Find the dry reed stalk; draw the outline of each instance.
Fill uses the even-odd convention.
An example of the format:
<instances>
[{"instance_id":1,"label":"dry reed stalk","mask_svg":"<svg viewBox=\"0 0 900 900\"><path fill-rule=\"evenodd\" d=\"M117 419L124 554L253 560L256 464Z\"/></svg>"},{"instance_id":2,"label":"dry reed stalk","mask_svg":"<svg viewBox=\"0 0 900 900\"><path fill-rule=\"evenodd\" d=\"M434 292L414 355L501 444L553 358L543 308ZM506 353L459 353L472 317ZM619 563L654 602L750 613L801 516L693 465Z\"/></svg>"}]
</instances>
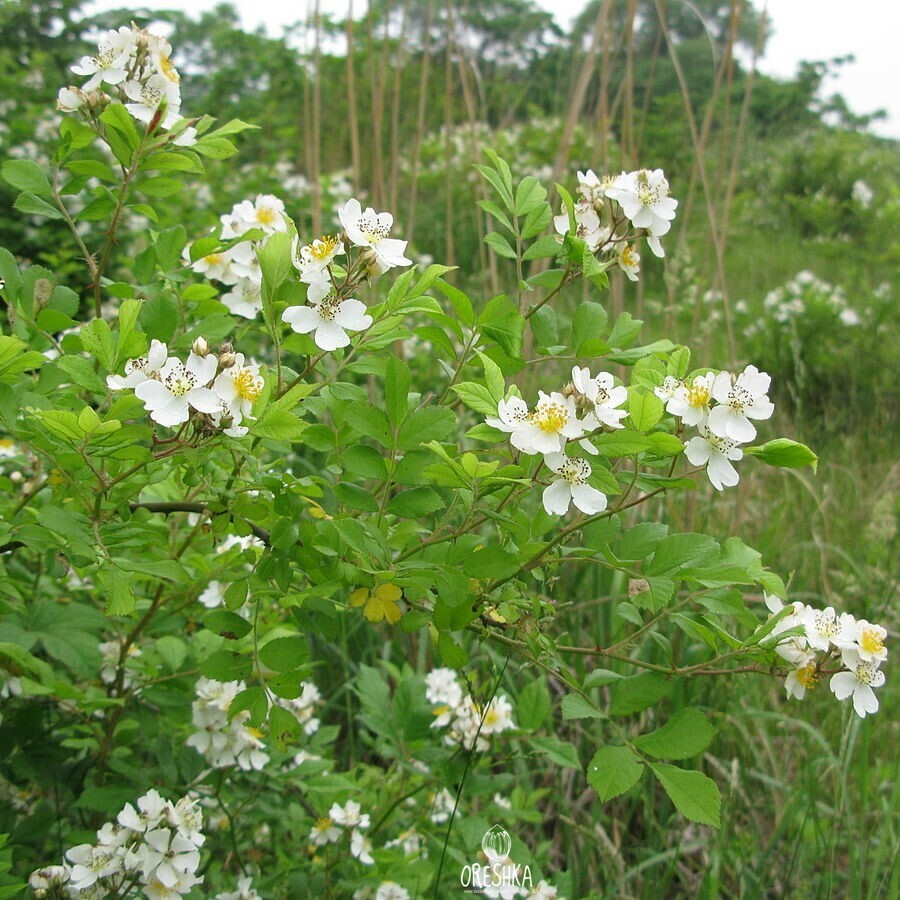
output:
<instances>
[{"instance_id":1,"label":"dry reed stalk","mask_svg":"<svg viewBox=\"0 0 900 900\"><path fill-rule=\"evenodd\" d=\"M750 103L757 70L757 62L763 48L766 38L766 27L768 23L767 13L764 9L761 15L752 57L739 115L737 128L734 138L732 156L723 203L724 211L722 237L724 243L727 239L727 231L737 178L740 159L750 111Z\"/></svg>"},{"instance_id":2,"label":"dry reed stalk","mask_svg":"<svg viewBox=\"0 0 900 900\"><path fill-rule=\"evenodd\" d=\"M391 98L390 167L388 184L389 210L397 210L397 195L398 169L400 154L400 104L402 85L402 78L406 59L407 33L409 18L409 0L404 0L402 10L401 30L399 40L399 47L395 59Z\"/></svg>"},{"instance_id":3,"label":"dry reed stalk","mask_svg":"<svg viewBox=\"0 0 900 900\"><path fill-rule=\"evenodd\" d=\"M430 49L431 43L431 31L434 0L428 0L425 25L423 49L423 59L420 73L417 118L417 126L413 139L410 189L406 228L406 232L409 241L413 243L418 183L418 172L421 154L421 145L425 130L428 91L431 57Z\"/></svg>"},{"instance_id":4,"label":"dry reed stalk","mask_svg":"<svg viewBox=\"0 0 900 900\"><path fill-rule=\"evenodd\" d=\"M384 9L385 29L382 46L382 57L380 64L375 51L375 44L373 20L373 7L370 1L367 16L367 28L372 124L372 144L371 148L372 170L370 181L372 193L372 202L377 205L383 205L385 195L384 164L382 147L384 106L384 58L388 41L388 28L387 23L390 17L391 5L389 0Z\"/></svg>"},{"instance_id":5,"label":"dry reed stalk","mask_svg":"<svg viewBox=\"0 0 900 900\"><path fill-rule=\"evenodd\" d=\"M457 64L469 128L469 150L472 162L477 162L482 154L478 136L478 102L470 80L470 69L478 80L476 64L465 46L457 40L457 23L454 4L449 0L447 4L449 30L448 39L457 50ZM488 214L479 208L474 212L478 241L480 270L488 272L492 291L495 295L499 290L499 278L495 255L489 252L484 240L488 230L485 224L488 218ZM480 199L487 199L488 192L483 180L479 178L476 183L476 193Z\"/></svg>"},{"instance_id":6,"label":"dry reed stalk","mask_svg":"<svg viewBox=\"0 0 900 900\"><path fill-rule=\"evenodd\" d=\"M444 103L445 155L445 162L449 162L453 154L452 140L453 132L453 67L451 43L448 38L445 49L445 80ZM445 168L445 256L444 261L446 265L455 265L455 258L452 226L453 222L453 179L450 167L448 163Z\"/></svg>"},{"instance_id":7,"label":"dry reed stalk","mask_svg":"<svg viewBox=\"0 0 900 900\"><path fill-rule=\"evenodd\" d=\"M304 70L302 101L299 111L300 122L298 129L303 147L304 169L311 193L317 190L318 180L314 175L316 164L312 135L312 111L313 105L311 80L308 72ZM309 33L309 25L310 7L307 7L307 16L301 33L303 37L303 45L300 51L302 56L306 58L308 54L306 43L306 38ZM311 222L313 229L315 231L315 223ZM301 223L297 223L299 228Z\"/></svg>"},{"instance_id":8,"label":"dry reed stalk","mask_svg":"<svg viewBox=\"0 0 900 900\"><path fill-rule=\"evenodd\" d=\"M314 26L313 30L314 40L313 53L314 75L312 101L312 146L310 176L310 191L313 234L322 234L321 174L321 56L321 20L319 0L314 0L313 12Z\"/></svg>"},{"instance_id":9,"label":"dry reed stalk","mask_svg":"<svg viewBox=\"0 0 900 900\"><path fill-rule=\"evenodd\" d=\"M353 0L349 0L345 29L347 45L346 68L348 107L348 121L350 136L352 179L352 186L355 195L359 192L361 181L361 161L359 127L357 112L357 100L354 58L353 9Z\"/></svg>"},{"instance_id":10,"label":"dry reed stalk","mask_svg":"<svg viewBox=\"0 0 900 900\"><path fill-rule=\"evenodd\" d=\"M696 171L702 187L710 228L709 232L715 255L716 271L716 281L722 296L722 305L725 324L729 358L733 366L736 355L735 342L724 265L724 248L721 242L712 190L706 169L705 152L717 92L716 88L721 82L721 65L716 72L713 95L710 99L703 125L703 133L699 132L692 107L686 79L673 41L666 22L664 0L654 0L661 27L680 88L694 151ZM681 222L681 236L686 235L686 219Z\"/></svg>"},{"instance_id":11,"label":"dry reed stalk","mask_svg":"<svg viewBox=\"0 0 900 900\"><path fill-rule=\"evenodd\" d=\"M559 181L567 163L576 126L582 112L587 91L596 66L597 53L601 36L605 30L613 0L604 0L593 26L589 48L584 57L570 98L553 168L553 181Z\"/></svg>"}]
</instances>

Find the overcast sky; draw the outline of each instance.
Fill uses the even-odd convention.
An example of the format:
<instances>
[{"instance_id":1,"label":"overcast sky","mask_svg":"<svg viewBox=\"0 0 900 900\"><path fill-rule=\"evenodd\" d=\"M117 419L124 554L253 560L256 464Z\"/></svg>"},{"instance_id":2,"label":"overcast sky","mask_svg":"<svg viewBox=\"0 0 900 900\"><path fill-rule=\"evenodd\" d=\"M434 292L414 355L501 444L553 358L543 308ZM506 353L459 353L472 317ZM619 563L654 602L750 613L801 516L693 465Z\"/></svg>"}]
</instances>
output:
<instances>
[{"instance_id":1,"label":"overcast sky","mask_svg":"<svg viewBox=\"0 0 900 900\"><path fill-rule=\"evenodd\" d=\"M869 113L881 107L889 112L889 119L874 126L874 131L900 139L900 56L897 39L900 28L900 2L891 0L767 0L766 5L773 24L774 34L759 67L764 73L787 78L795 73L800 60L826 59L853 54L857 61L843 67L839 76L826 82L825 93L842 93L855 113ZM310 0L229 0L238 8L244 27L251 30L262 24L272 36L280 36L282 27L293 23L304 16ZM94 0L86 7L90 12L113 8L179 8L193 14L214 8L220 0ZM566 27L585 4L580 0L536 0L538 4L554 12L560 24ZM321 11L343 15L348 10L350 0L320 0ZM357 14L365 8L365 0L354 0L353 7Z\"/></svg>"}]
</instances>

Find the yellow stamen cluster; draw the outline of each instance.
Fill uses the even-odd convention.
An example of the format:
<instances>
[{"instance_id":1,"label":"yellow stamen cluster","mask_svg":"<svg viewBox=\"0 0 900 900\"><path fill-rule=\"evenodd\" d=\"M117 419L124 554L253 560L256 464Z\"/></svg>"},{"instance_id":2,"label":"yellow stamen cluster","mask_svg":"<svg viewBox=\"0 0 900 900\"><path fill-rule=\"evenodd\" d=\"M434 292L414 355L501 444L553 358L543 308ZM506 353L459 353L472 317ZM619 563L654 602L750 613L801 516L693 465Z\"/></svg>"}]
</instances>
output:
<instances>
[{"instance_id":1,"label":"yellow stamen cluster","mask_svg":"<svg viewBox=\"0 0 900 900\"><path fill-rule=\"evenodd\" d=\"M326 259L333 253L338 243L338 236L330 235L325 235L321 238L314 241L306 248L310 256L319 261Z\"/></svg>"},{"instance_id":2,"label":"yellow stamen cluster","mask_svg":"<svg viewBox=\"0 0 900 900\"><path fill-rule=\"evenodd\" d=\"M159 57L160 69L166 78L176 84L180 82L180 77L177 71L167 55Z\"/></svg>"},{"instance_id":3,"label":"yellow stamen cluster","mask_svg":"<svg viewBox=\"0 0 900 900\"><path fill-rule=\"evenodd\" d=\"M820 676L813 661L808 664L798 669L796 673L798 682L806 689L814 689L819 680Z\"/></svg>"},{"instance_id":4,"label":"yellow stamen cluster","mask_svg":"<svg viewBox=\"0 0 900 900\"><path fill-rule=\"evenodd\" d=\"M709 388L703 383L695 384L687 390L687 397L689 405L696 408L701 408L709 405L710 394Z\"/></svg>"},{"instance_id":5,"label":"yellow stamen cluster","mask_svg":"<svg viewBox=\"0 0 900 900\"><path fill-rule=\"evenodd\" d=\"M264 386L264 382L261 376L255 374L248 368L242 368L238 371L233 373L232 377L237 394L243 399L248 401L253 402L258 398L262 391Z\"/></svg>"},{"instance_id":6,"label":"yellow stamen cluster","mask_svg":"<svg viewBox=\"0 0 900 900\"><path fill-rule=\"evenodd\" d=\"M532 422L543 431L549 433L557 433L566 425L569 415L565 406L557 402L551 402L540 405L531 415Z\"/></svg>"},{"instance_id":7,"label":"yellow stamen cluster","mask_svg":"<svg viewBox=\"0 0 900 900\"><path fill-rule=\"evenodd\" d=\"M872 655L879 655L884 649L883 638L884 630L878 626L870 626L868 627L863 627L860 634L859 643L863 651Z\"/></svg>"},{"instance_id":8,"label":"yellow stamen cluster","mask_svg":"<svg viewBox=\"0 0 900 900\"><path fill-rule=\"evenodd\" d=\"M627 245L623 248L621 255L622 264L627 267L635 267L638 263L638 259L635 258L635 254L633 246Z\"/></svg>"},{"instance_id":9,"label":"yellow stamen cluster","mask_svg":"<svg viewBox=\"0 0 900 900\"><path fill-rule=\"evenodd\" d=\"M263 225L272 225L276 220L276 211L268 207L263 207L256 210L256 218L259 223Z\"/></svg>"}]
</instances>

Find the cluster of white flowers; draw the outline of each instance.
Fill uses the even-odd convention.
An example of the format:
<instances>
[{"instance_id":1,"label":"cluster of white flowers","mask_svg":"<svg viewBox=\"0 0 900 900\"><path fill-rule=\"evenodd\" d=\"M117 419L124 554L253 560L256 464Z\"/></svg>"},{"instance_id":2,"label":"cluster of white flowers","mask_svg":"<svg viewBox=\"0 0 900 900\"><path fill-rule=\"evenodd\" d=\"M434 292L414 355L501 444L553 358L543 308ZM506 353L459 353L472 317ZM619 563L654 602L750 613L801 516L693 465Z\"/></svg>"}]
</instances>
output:
<instances>
[{"instance_id":1,"label":"cluster of white flowers","mask_svg":"<svg viewBox=\"0 0 900 900\"><path fill-rule=\"evenodd\" d=\"M350 835L350 849L351 855L365 865L371 865L375 862L371 855L372 845L371 840L363 833L370 827L370 815L362 813L360 804L351 800L342 806L336 802L330 807L328 815L317 819L308 836L312 846L320 847L330 843L338 843L346 833Z\"/></svg>"},{"instance_id":2,"label":"cluster of white flowers","mask_svg":"<svg viewBox=\"0 0 900 900\"><path fill-rule=\"evenodd\" d=\"M57 107L61 112L76 113L92 118L113 101L121 102L133 117L147 125L148 132L160 127L170 131L181 119L180 77L171 61L172 48L168 41L135 26L123 26L116 30L107 31L100 39L96 56L85 56L71 69L75 74L89 78L81 87L73 86L62 88L58 93ZM196 141L196 129L187 126L179 131L173 143L188 147Z\"/></svg>"},{"instance_id":3,"label":"cluster of white flowers","mask_svg":"<svg viewBox=\"0 0 900 900\"><path fill-rule=\"evenodd\" d=\"M274 195L260 194L253 201L246 199L234 205L230 213L220 217L221 225L219 237L222 242L238 241L226 250L216 251L190 262L190 246L185 248L184 257L194 271L210 280L218 281L229 288L220 297L221 302L235 315L250 319L255 318L262 307L261 294L262 274L257 251L264 246L272 234L288 231L288 224L283 201ZM262 235L255 239L237 240L248 234L261 231Z\"/></svg>"},{"instance_id":4,"label":"cluster of white flowers","mask_svg":"<svg viewBox=\"0 0 900 900\"><path fill-rule=\"evenodd\" d=\"M631 240L644 235L652 252L659 257L665 256L659 239L670 230L678 202L669 195L669 185L661 168L652 171L645 169L600 177L590 170L577 173L581 198L574 206L576 235L584 241L591 252L616 263L632 282L638 280L640 257ZM566 211L554 218L554 227L559 234L566 235L571 227L570 215ZM629 230L626 220L635 231Z\"/></svg>"},{"instance_id":5,"label":"cluster of white flowers","mask_svg":"<svg viewBox=\"0 0 900 900\"><path fill-rule=\"evenodd\" d=\"M224 768L236 765L243 770L261 770L270 759L263 749L262 732L246 724L250 714L249 710L242 710L229 719L229 708L236 695L246 687L243 682L221 682L201 677L198 681L195 689L197 698L192 704L192 722L197 731L190 735L186 743L201 753L214 768Z\"/></svg>"},{"instance_id":6,"label":"cluster of white flowers","mask_svg":"<svg viewBox=\"0 0 900 900\"><path fill-rule=\"evenodd\" d=\"M173 804L153 789L138 798L136 805L126 804L113 822L106 823L97 833L97 843L76 845L66 852L64 865L39 869L30 875L29 884L36 897L59 896L63 888L70 897L91 900L112 896L123 897L145 896L150 900L177 900L204 880L196 875L200 862L199 848L204 844L202 812L194 799L186 795Z\"/></svg>"},{"instance_id":7,"label":"cluster of white flowers","mask_svg":"<svg viewBox=\"0 0 900 900\"><path fill-rule=\"evenodd\" d=\"M387 237L393 225L393 216L387 212L378 213L372 207L363 210L358 200L352 198L337 211L343 231L337 235L326 235L303 246L296 237L293 246L293 263L307 287L308 306L289 306L281 317L298 334L311 334L317 346L326 352L350 345L349 333L364 330L374 323L362 302L350 296L351 291L366 277L382 274L392 268L409 266L413 262L405 256L407 241ZM347 255L345 240L360 251L355 261L349 261L341 284L335 269L337 257Z\"/></svg>"},{"instance_id":8,"label":"cluster of white flowers","mask_svg":"<svg viewBox=\"0 0 900 900\"><path fill-rule=\"evenodd\" d=\"M163 426L172 427L184 424L197 412L197 422L203 430L223 430L226 435L240 437L248 433L243 421L252 419L252 405L262 392L264 383L257 364L246 363L243 354L234 352L228 347L223 348L219 356L211 353L205 341L200 337L194 344L186 362L169 356L167 345L153 339L146 357L131 359L125 363L125 376L113 375L107 376L107 385L112 390L133 389L137 397L142 400L152 420Z\"/></svg>"},{"instance_id":9,"label":"cluster of white flowers","mask_svg":"<svg viewBox=\"0 0 900 900\"><path fill-rule=\"evenodd\" d=\"M695 376L690 384L670 376L654 392L666 405L666 410L685 425L698 427L700 434L691 438L685 445L685 454L692 465L706 466L709 479L716 491L737 484L740 477L731 462L742 460L743 452L738 445L756 438L756 428L750 420L764 420L772 417L774 407L767 395L771 380L768 374L749 364L737 377L727 372L709 372Z\"/></svg>"},{"instance_id":10,"label":"cluster of white flowers","mask_svg":"<svg viewBox=\"0 0 900 900\"><path fill-rule=\"evenodd\" d=\"M512 717L513 707L504 694L492 698L483 710L461 686L454 671L448 667L432 670L426 677L426 699L435 706L432 728L448 728L443 741L450 746L460 745L468 750L486 751L490 746L488 736L516 728Z\"/></svg>"},{"instance_id":11,"label":"cluster of white flowers","mask_svg":"<svg viewBox=\"0 0 900 900\"><path fill-rule=\"evenodd\" d=\"M565 515L571 502L581 511L591 515L604 511L608 502L605 494L587 483L593 469L585 458L568 456L566 452L566 442L577 441L582 449L593 456L598 452L587 436L605 426L612 429L625 428L621 421L628 413L620 407L627 401L627 388L615 384L613 375L605 371L591 377L589 369L575 366L572 371L572 382L563 392L539 393L539 399L533 411L519 396L510 396L498 404L498 416L486 418L487 425L510 434L510 442L517 450L530 455L543 454L546 466L557 476L543 491L543 505L548 514ZM579 419L579 410L585 414Z\"/></svg>"},{"instance_id":12,"label":"cluster of white flowers","mask_svg":"<svg viewBox=\"0 0 900 900\"><path fill-rule=\"evenodd\" d=\"M763 306L767 314L779 324L786 324L809 315L823 314L836 317L844 326L851 327L861 325L864 316L848 303L845 292L842 287L833 285L817 276L809 270L803 270L782 286L772 290L764 297ZM746 330L751 336L765 327L765 322L755 322Z\"/></svg>"},{"instance_id":13,"label":"cluster of white flowers","mask_svg":"<svg viewBox=\"0 0 900 900\"><path fill-rule=\"evenodd\" d=\"M795 600L790 611L777 622L772 632L775 637L789 630L794 631L775 646L775 652L794 668L785 679L786 696L803 699L807 689L814 688L829 664L839 659L843 668L830 676L829 687L839 702L851 697L855 711L860 718L878 710L879 704L873 689L883 685L886 677L879 667L887 658L887 649L884 644L888 634L884 627L855 617L849 613L837 613L831 606L821 610ZM766 604L773 615L782 613L785 607L779 598L766 595Z\"/></svg>"}]
</instances>

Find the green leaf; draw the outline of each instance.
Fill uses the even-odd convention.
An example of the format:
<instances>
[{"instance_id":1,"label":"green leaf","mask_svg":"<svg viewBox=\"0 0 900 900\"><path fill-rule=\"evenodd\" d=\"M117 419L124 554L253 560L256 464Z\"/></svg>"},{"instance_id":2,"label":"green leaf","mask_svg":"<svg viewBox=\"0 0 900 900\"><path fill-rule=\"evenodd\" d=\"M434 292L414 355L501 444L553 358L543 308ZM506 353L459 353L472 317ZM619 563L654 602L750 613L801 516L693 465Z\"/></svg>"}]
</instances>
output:
<instances>
[{"instance_id":1,"label":"green leaf","mask_svg":"<svg viewBox=\"0 0 900 900\"><path fill-rule=\"evenodd\" d=\"M397 447L402 450L411 450L423 443L435 440L440 441L447 437L457 424L457 418L453 411L447 408L434 406L419 409L410 414L400 427L397 436Z\"/></svg>"},{"instance_id":2,"label":"green leaf","mask_svg":"<svg viewBox=\"0 0 900 900\"><path fill-rule=\"evenodd\" d=\"M606 714L599 710L595 705L580 694L567 694L562 699L561 703L562 715L564 720L591 718L596 718L603 719L607 718Z\"/></svg>"},{"instance_id":3,"label":"green leaf","mask_svg":"<svg viewBox=\"0 0 900 900\"><path fill-rule=\"evenodd\" d=\"M413 378L409 368L403 360L396 356L390 356L387 361L385 379L385 398L387 411L390 422L396 429L406 418L409 411L409 389Z\"/></svg>"},{"instance_id":4,"label":"green leaf","mask_svg":"<svg viewBox=\"0 0 900 900\"><path fill-rule=\"evenodd\" d=\"M355 404L347 407L344 414L346 423L359 433L374 440L383 447L390 449L393 444L392 430L387 417L385 413L376 407L363 404Z\"/></svg>"},{"instance_id":5,"label":"green leaf","mask_svg":"<svg viewBox=\"0 0 900 900\"><path fill-rule=\"evenodd\" d=\"M624 348L629 346L635 339L639 333L643 325L643 321L634 319L628 312L623 312L617 319L607 340L611 347Z\"/></svg>"},{"instance_id":6,"label":"green leaf","mask_svg":"<svg viewBox=\"0 0 900 900\"><path fill-rule=\"evenodd\" d=\"M557 236L553 235L544 235L529 246L522 255L523 260L531 260L555 257L560 253L561 248L561 244Z\"/></svg>"},{"instance_id":7,"label":"green leaf","mask_svg":"<svg viewBox=\"0 0 900 900\"><path fill-rule=\"evenodd\" d=\"M496 253L502 257L510 259L516 259L516 251L511 246L507 239L498 232L490 232L484 237L484 242L493 249Z\"/></svg>"},{"instance_id":8,"label":"green leaf","mask_svg":"<svg viewBox=\"0 0 900 900\"><path fill-rule=\"evenodd\" d=\"M643 752L658 759L669 759L678 760L695 756L704 751L715 736L716 730L699 710L687 708L679 711L660 728L634 739L634 744Z\"/></svg>"},{"instance_id":9,"label":"green leaf","mask_svg":"<svg viewBox=\"0 0 900 900\"><path fill-rule=\"evenodd\" d=\"M690 821L719 828L721 824L720 818L721 796L716 783L702 773L659 763L651 763L650 767L678 811Z\"/></svg>"},{"instance_id":10,"label":"green leaf","mask_svg":"<svg viewBox=\"0 0 900 900\"><path fill-rule=\"evenodd\" d=\"M673 578L665 576L651 576L646 579L647 585L646 589L632 597L632 602L639 608L647 609L653 612L657 612L669 604L674 597L675 589L675 582Z\"/></svg>"},{"instance_id":11,"label":"green leaf","mask_svg":"<svg viewBox=\"0 0 900 900\"><path fill-rule=\"evenodd\" d=\"M163 198L174 196L184 190L184 183L178 179L164 176L155 176L143 180L134 187L148 196Z\"/></svg>"},{"instance_id":12,"label":"green leaf","mask_svg":"<svg viewBox=\"0 0 900 900\"><path fill-rule=\"evenodd\" d=\"M505 379L499 366L488 356L480 351L477 352L484 368L485 374L485 383L493 398L498 402L505 396Z\"/></svg>"},{"instance_id":13,"label":"green leaf","mask_svg":"<svg viewBox=\"0 0 900 900\"><path fill-rule=\"evenodd\" d=\"M572 345L579 349L586 340L600 340L607 329L607 312L600 304L589 302L578 304L572 320Z\"/></svg>"},{"instance_id":14,"label":"green leaf","mask_svg":"<svg viewBox=\"0 0 900 900\"><path fill-rule=\"evenodd\" d=\"M15 380L10 377L27 370L38 368L47 360L39 351L28 351L24 342L15 337L7 335L0 335L0 380L9 381Z\"/></svg>"},{"instance_id":15,"label":"green leaf","mask_svg":"<svg viewBox=\"0 0 900 900\"><path fill-rule=\"evenodd\" d=\"M195 143L192 147L194 151L203 156L213 159L225 159L235 155L238 152L236 146L230 141L222 137L205 137Z\"/></svg>"},{"instance_id":16,"label":"green leaf","mask_svg":"<svg viewBox=\"0 0 900 900\"><path fill-rule=\"evenodd\" d=\"M274 301L277 290L289 277L293 269L291 249L292 238L287 232L276 232L270 236L265 245L258 252L259 261L262 274L263 300L268 307L271 315L271 305Z\"/></svg>"},{"instance_id":17,"label":"green leaf","mask_svg":"<svg viewBox=\"0 0 900 900\"><path fill-rule=\"evenodd\" d=\"M140 143L141 138L134 123L134 119L122 103L110 103L103 111L100 116L100 120L103 124L115 129L130 150L135 150Z\"/></svg>"},{"instance_id":18,"label":"green leaf","mask_svg":"<svg viewBox=\"0 0 900 900\"><path fill-rule=\"evenodd\" d=\"M496 417L498 412L498 404L488 388L475 382L465 382L451 386L451 388L469 408L483 415Z\"/></svg>"},{"instance_id":19,"label":"green leaf","mask_svg":"<svg viewBox=\"0 0 900 900\"><path fill-rule=\"evenodd\" d=\"M629 748L624 746L609 746L599 749L593 756L587 768L587 780L597 793L601 801L605 802L628 791L640 779L644 769L639 757Z\"/></svg>"},{"instance_id":20,"label":"green leaf","mask_svg":"<svg viewBox=\"0 0 900 900\"><path fill-rule=\"evenodd\" d=\"M268 711L268 701L264 688L259 687L246 688L235 695L228 708L229 718L233 718L240 712L247 710L250 714L246 721L249 726L257 728L262 724Z\"/></svg>"},{"instance_id":21,"label":"green leaf","mask_svg":"<svg viewBox=\"0 0 900 900\"><path fill-rule=\"evenodd\" d=\"M658 423L663 416L664 408L662 401L651 392L639 387L632 386L629 390L627 406L631 423L637 431L646 432Z\"/></svg>"},{"instance_id":22,"label":"green leaf","mask_svg":"<svg viewBox=\"0 0 900 900\"><path fill-rule=\"evenodd\" d=\"M533 176L527 176L522 179L517 188L515 196L514 211L516 216L525 216L534 209L540 206L546 201L547 191L537 178Z\"/></svg>"},{"instance_id":23,"label":"green leaf","mask_svg":"<svg viewBox=\"0 0 900 900\"><path fill-rule=\"evenodd\" d=\"M342 482L334 486L333 490L336 497L341 505L350 509L368 512L378 512L379 506L371 491L350 482Z\"/></svg>"},{"instance_id":24,"label":"green leaf","mask_svg":"<svg viewBox=\"0 0 900 900\"><path fill-rule=\"evenodd\" d=\"M140 320L142 328L149 338L154 338L166 343L172 338L179 321L179 313L178 306L174 298L169 293L160 293L143 303L140 313Z\"/></svg>"},{"instance_id":25,"label":"green leaf","mask_svg":"<svg viewBox=\"0 0 900 900\"><path fill-rule=\"evenodd\" d=\"M455 642L449 633L442 631L439 635L437 645L438 651L442 661L445 665L451 668L458 669L462 668L468 661L469 657L465 649Z\"/></svg>"},{"instance_id":26,"label":"green leaf","mask_svg":"<svg viewBox=\"0 0 900 900\"><path fill-rule=\"evenodd\" d=\"M657 548L650 563L645 570L649 575L667 574L697 563L703 559L716 556L719 548L718 542L708 535L695 533L676 533L667 537Z\"/></svg>"},{"instance_id":27,"label":"green leaf","mask_svg":"<svg viewBox=\"0 0 900 900\"><path fill-rule=\"evenodd\" d=\"M508 216L504 212L502 208L494 201L486 200L488 201L478 201L478 205L492 216L512 233L516 233L514 227Z\"/></svg>"},{"instance_id":28,"label":"green leaf","mask_svg":"<svg viewBox=\"0 0 900 900\"><path fill-rule=\"evenodd\" d=\"M437 492L427 487L416 487L400 492L392 497L386 506L386 512L404 518L416 518L428 515L446 506L445 502Z\"/></svg>"},{"instance_id":29,"label":"green leaf","mask_svg":"<svg viewBox=\"0 0 900 900\"><path fill-rule=\"evenodd\" d=\"M248 634L252 627L250 622L239 615L228 610L217 609L209 613L204 619L204 626L220 636L230 640L236 640Z\"/></svg>"},{"instance_id":30,"label":"green leaf","mask_svg":"<svg viewBox=\"0 0 900 900\"><path fill-rule=\"evenodd\" d=\"M617 553L618 558L624 560L639 560L645 557L659 546L665 538L668 532L668 526L662 523L645 522L631 527L624 532Z\"/></svg>"},{"instance_id":31,"label":"green leaf","mask_svg":"<svg viewBox=\"0 0 900 900\"><path fill-rule=\"evenodd\" d=\"M586 691L596 687L600 687L620 680L623 676L620 674L607 669L595 669L586 675L582 687Z\"/></svg>"},{"instance_id":32,"label":"green leaf","mask_svg":"<svg viewBox=\"0 0 900 900\"><path fill-rule=\"evenodd\" d=\"M220 650L212 654L200 663L200 673L205 677L224 682L246 679L250 674L252 669L252 658L234 651Z\"/></svg>"},{"instance_id":33,"label":"green leaf","mask_svg":"<svg viewBox=\"0 0 900 900\"><path fill-rule=\"evenodd\" d=\"M48 178L43 169L33 161L24 159L9 159L4 162L0 171L0 176L10 185L17 190L44 197L52 197L52 189Z\"/></svg>"},{"instance_id":34,"label":"green leaf","mask_svg":"<svg viewBox=\"0 0 900 900\"><path fill-rule=\"evenodd\" d=\"M179 670L187 656L187 646L185 642L179 638L172 635L166 635L156 640L154 645L157 652L170 671L174 673Z\"/></svg>"},{"instance_id":35,"label":"green leaf","mask_svg":"<svg viewBox=\"0 0 900 900\"><path fill-rule=\"evenodd\" d=\"M591 439L600 456L612 458L631 456L652 448L652 442L645 436L635 431L627 429L602 434Z\"/></svg>"},{"instance_id":36,"label":"green leaf","mask_svg":"<svg viewBox=\"0 0 900 900\"><path fill-rule=\"evenodd\" d=\"M494 298L487 304L479 317L478 323L481 331L485 336L495 341L506 354L516 359L520 358L525 325L525 319L519 313L514 303L505 294Z\"/></svg>"},{"instance_id":37,"label":"green leaf","mask_svg":"<svg viewBox=\"0 0 900 900\"><path fill-rule=\"evenodd\" d=\"M519 727L527 731L534 731L541 727L547 719L551 710L551 701L544 677L538 677L526 685L520 693L516 706L516 717Z\"/></svg>"},{"instance_id":38,"label":"green leaf","mask_svg":"<svg viewBox=\"0 0 900 900\"><path fill-rule=\"evenodd\" d=\"M269 711L268 725L270 737L275 741L277 746L283 751L287 748L290 739L299 735L301 727L297 718L290 711L274 704Z\"/></svg>"},{"instance_id":39,"label":"green leaf","mask_svg":"<svg viewBox=\"0 0 900 900\"><path fill-rule=\"evenodd\" d=\"M476 550L465 557L464 568L466 575L475 578L506 578L516 573L520 569L521 561L518 556L500 547L494 546L488 546Z\"/></svg>"},{"instance_id":40,"label":"green leaf","mask_svg":"<svg viewBox=\"0 0 900 900\"><path fill-rule=\"evenodd\" d=\"M308 424L293 413L275 410L266 412L251 428L252 433L260 437L276 440L297 441Z\"/></svg>"},{"instance_id":41,"label":"green leaf","mask_svg":"<svg viewBox=\"0 0 900 900\"><path fill-rule=\"evenodd\" d=\"M646 436L651 443L650 451L654 456L663 457L670 457L680 455L684 450L685 444L675 435L664 432L657 431L651 433Z\"/></svg>"},{"instance_id":42,"label":"green leaf","mask_svg":"<svg viewBox=\"0 0 900 900\"><path fill-rule=\"evenodd\" d=\"M103 319L95 319L82 327L79 333L81 343L85 350L101 363L107 372L116 372L116 341L107 322Z\"/></svg>"},{"instance_id":43,"label":"green leaf","mask_svg":"<svg viewBox=\"0 0 900 900\"><path fill-rule=\"evenodd\" d=\"M54 206L49 203L45 200L31 193L26 192L19 195L14 204L14 208L23 213L31 215L36 215L51 219L60 220L64 218L63 214Z\"/></svg>"},{"instance_id":44,"label":"green leaf","mask_svg":"<svg viewBox=\"0 0 900 900\"><path fill-rule=\"evenodd\" d=\"M106 614L111 616L128 615L134 612L136 600L134 592L127 575L113 565L102 566L97 572L97 577L105 589Z\"/></svg>"},{"instance_id":45,"label":"green leaf","mask_svg":"<svg viewBox=\"0 0 900 900\"><path fill-rule=\"evenodd\" d=\"M512 213L514 205L511 184L511 182L507 183L505 178L498 172L487 166L475 164L474 168L492 185L507 209Z\"/></svg>"},{"instance_id":46,"label":"green leaf","mask_svg":"<svg viewBox=\"0 0 900 900\"><path fill-rule=\"evenodd\" d=\"M783 438L770 441L762 445L745 447L744 453L755 457L761 461L776 467L791 468L800 468L808 465L817 471L818 456L804 444Z\"/></svg>"},{"instance_id":47,"label":"green leaf","mask_svg":"<svg viewBox=\"0 0 900 900\"><path fill-rule=\"evenodd\" d=\"M652 706L672 692L672 682L659 673L647 672L619 680L613 689L613 697L609 714L617 716L627 716Z\"/></svg>"},{"instance_id":48,"label":"green leaf","mask_svg":"<svg viewBox=\"0 0 900 900\"><path fill-rule=\"evenodd\" d=\"M462 291L439 278L435 283L438 288L450 302L460 322L471 328L475 322L475 317L472 303L469 297Z\"/></svg>"},{"instance_id":49,"label":"green leaf","mask_svg":"<svg viewBox=\"0 0 900 900\"><path fill-rule=\"evenodd\" d=\"M571 743L563 741L555 737L532 737L527 742L529 746L555 764L560 766L578 771L582 771L582 764L576 748Z\"/></svg>"},{"instance_id":50,"label":"green leaf","mask_svg":"<svg viewBox=\"0 0 900 900\"><path fill-rule=\"evenodd\" d=\"M309 649L306 639L292 636L275 638L261 647L259 651L260 660L267 667L276 671L284 671L296 668L306 663L309 658Z\"/></svg>"}]
</instances>

